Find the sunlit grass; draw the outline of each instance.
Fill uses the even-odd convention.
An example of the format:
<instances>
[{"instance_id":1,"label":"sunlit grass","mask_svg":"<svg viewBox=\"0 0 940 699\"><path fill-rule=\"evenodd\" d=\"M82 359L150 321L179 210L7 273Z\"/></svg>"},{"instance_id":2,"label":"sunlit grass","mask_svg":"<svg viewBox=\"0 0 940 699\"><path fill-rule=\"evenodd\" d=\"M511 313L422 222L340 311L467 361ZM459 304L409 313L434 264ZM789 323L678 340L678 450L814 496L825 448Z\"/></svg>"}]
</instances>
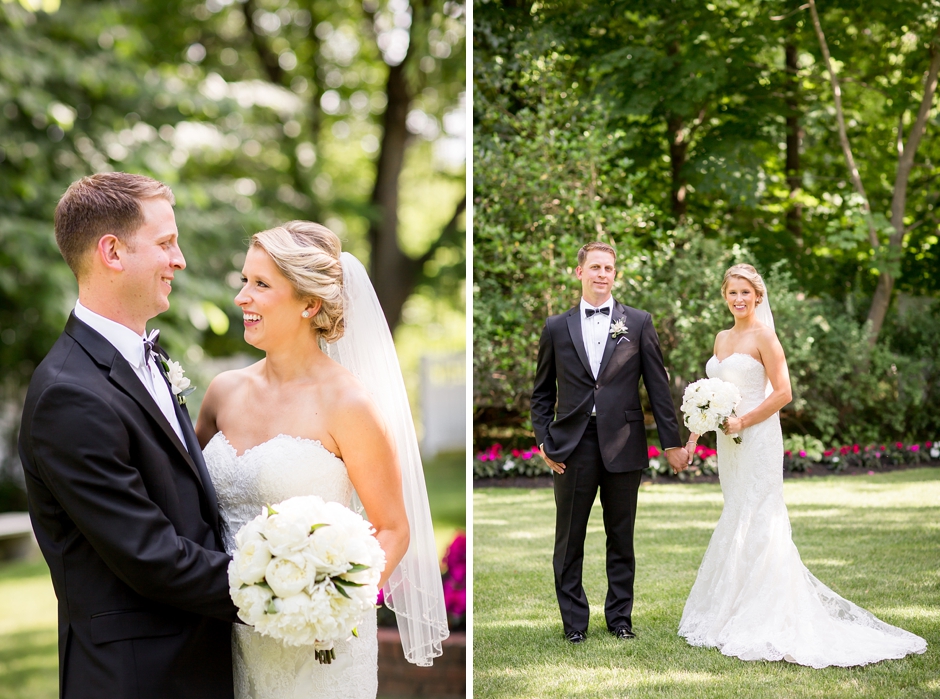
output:
<instances>
[{"instance_id":1,"label":"sunlit grass","mask_svg":"<svg viewBox=\"0 0 940 699\"><path fill-rule=\"evenodd\" d=\"M440 454L424 463L425 475L435 536L439 557L443 555L458 530L466 530L466 462L465 451Z\"/></svg>"},{"instance_id":2,"label":"sunlit grass","mask_svg":"<svg viewBox=\"0 0 940 699\"><path fill-rule=\"evenodd\" d=\"M884 619L928 639L927 654L856 668L811 669L786 663L746 662L724 656L714 649L691 648L676 633L681 612L722 505L718 484L645 485L641 490L636 531L638 561L634 623L639 639L621 643L607 634L602 612L606 588L603 529L599 502L592 516L586 548L585 585L593 614L587 642L578 647L565 643L554 593L551 564L555 508L551 490L485 489L474 491L474 697L820 697L940 697L940 525L940 469L922 469L873 475L785 481L785 493L796 543L807 566L828 586Z\"/></svg>"},{"instance_id":3,"label":"sunlit grass","mask_svg":"<svg viewBox=\"0 0 940 699\"><path fill-rule=\"evenodd\" d=\"M0 699L52 699L58 695L57 630L56 600L45 563L40 558L32 561L0 564Z\"/></svg>"}]
</instances>

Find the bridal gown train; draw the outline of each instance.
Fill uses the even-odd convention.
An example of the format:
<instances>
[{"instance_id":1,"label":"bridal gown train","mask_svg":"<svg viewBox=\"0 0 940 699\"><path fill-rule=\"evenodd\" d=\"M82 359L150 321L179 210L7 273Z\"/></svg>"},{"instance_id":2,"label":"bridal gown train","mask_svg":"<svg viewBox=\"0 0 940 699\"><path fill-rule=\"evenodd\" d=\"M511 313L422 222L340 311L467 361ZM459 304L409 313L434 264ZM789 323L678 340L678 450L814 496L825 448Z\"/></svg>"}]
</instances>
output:
<instances>
[{"instance_id":1,"label":"bridal gown train","mask_svg":"<svg viewBox=\"0 0 940 699\"><path fill-rule=\"evenodd\" d=\"M234 537L240 527L261 513L263 507L299 495L313 495L349 506L353 490L344 462L316 441L281 434L239 455L220 431L206 445L203 455L220 503L226 552L232 553L235 547ZM234 625L233 652L236 699L375 699L377 691L377 646L376 621L374 611L358 627L359 637L335 644L336 658L331 665L322 665L315 659L312 647L292 647L257 633L246 625Z\"/></svg>"},{"instance_id":2,"label":"bridal gown train","mask_svg":"<svg viewBox=\"0 0 940 699\"><path fill-rule=\"evenodd\" d=\"M816 668L861 665L926 651L926 640L886 623L832 591L805 568L791 537L791 529L783 495L782 473L783 443L778 413L770 418L741 432L742 444L735 444L732 438L718 432L718 466L724 506L683 612L678 632L693 646L717 647L724 654L747 660L784 660ZM736 413L743 416L765 399L766 376L763 365L748 354L735 353L720 361L713 356L706 365L707 376L735 383L743 397Z\"/></svg>"}]
</instances>

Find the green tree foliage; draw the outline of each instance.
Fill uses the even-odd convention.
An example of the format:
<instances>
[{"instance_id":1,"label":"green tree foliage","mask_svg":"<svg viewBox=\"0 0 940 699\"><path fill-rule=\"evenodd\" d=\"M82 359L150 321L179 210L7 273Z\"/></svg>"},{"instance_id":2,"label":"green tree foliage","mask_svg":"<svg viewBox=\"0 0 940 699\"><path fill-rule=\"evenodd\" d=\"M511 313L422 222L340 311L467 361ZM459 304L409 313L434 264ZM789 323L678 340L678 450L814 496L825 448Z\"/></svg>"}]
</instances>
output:
<instances>
[{"instance_id":1,"label":"green tree foliage","mask_svg":"<svg viewBox=\"0 0 940 699\"><path fill-rule=\"evenodd\" d=\"M474 389L477 421L525 425L538 336L545 317L573 305L580 290L573 273L577 248L592 238L612 242L619 252L618 298L654 313L678 395L685 383L701 376L716 331L731 324L717 292L722 271L734 260L752 261L777 287L778 332L789 356L795 398L784 414L788 429L828 438L880 439L938 430L938 387L933 334L915 311L898 312L905 304L930 317L940 306L940 247L934 214L937 144L930 137L937 111L934 107L908 185L904 242L895 256L887 253L900 127L902 143L920 106L938 13L921 2L855 4L825 0L817 4L842 86L848 131L873 213L866 217L845 166L835 122L832 92L809 15L800 3L746 1L614 3L554 1L536 3L517 1L474 4ZM894 304L877 346L868 348L864 323L880 273L888 264L897 278ZM875 250L868 234L873 220L881 245Z\"/></svg>"},{"instance_id":2,"label":"green tree foliage","mask_svg":"<svg viewBox=\"0 0 940 699\"><path fill-rule=\"evenodd\" d=\"M463 3L451 0L202 0L59 2L55 0L1 0L0 5L0 365L4 370L0 388L0 507L22 507L20 486L12 481L19 404L33 370L59 335L76 297L76 284L52 240L54 205L71 181L98 171L119 170L148 174L172 186L187 269L175 279L171 310L159 318L162 344L188 367L202 394L201 360L251 350L242 340L240 312L232 305L249 236L290 219L318 220L333 229L369 268L391 326L397 327L403 364L413 371L421 351L461 346L464 326L465 20Z\"/></svg>"},{"instance_id":3,"label":"green tree foliage","mask_svg":"<svg viewBox=\"0 0 940 699\"><path fill-rule=\"evenodd\" d=\"M461 114L464 89L464 16L460 2L352 2L348 0L180 0L128 3L114 1L58 3L4 0L0 7L0 357L9 394L20 390L61 329L75 296L75 283L54 247L51 222L56 202L70 182L92 172L117 169L148 174L169 183L177 196L177 217L188 268L174 286L174 304L160 322L167 348L191 361L244 349L232 301L247 239L253 232L296 218L320 220L346 239L346 248L380 269L383 255L396 254L412 263L387 282L407 290L404 296L383 300L392 325L398 324L405 301L413 290L461 308L463 180ZM402 119L394 138L388 137L388 112L394 108ZM396 100L387 92L392 72L406 92ZM391 244L369 233L376 221L394 220L381 231ZM401 160L395 170L381 164L391 151ZM373 190L381 178L385 187L378 197Z\"/></svg>"}]
</instances>

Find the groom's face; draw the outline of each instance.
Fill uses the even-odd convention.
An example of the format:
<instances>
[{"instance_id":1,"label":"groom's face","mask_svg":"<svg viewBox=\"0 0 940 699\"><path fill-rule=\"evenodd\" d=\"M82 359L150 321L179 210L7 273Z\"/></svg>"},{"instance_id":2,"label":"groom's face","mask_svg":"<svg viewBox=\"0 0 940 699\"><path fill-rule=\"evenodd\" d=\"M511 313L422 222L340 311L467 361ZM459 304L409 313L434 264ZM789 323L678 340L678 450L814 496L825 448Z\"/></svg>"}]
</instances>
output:
<instances>
[{"instance_id":1,"label":"groom's face","mask_svg":"<svg viewBox=\"0 0 940 699\"><path fill-rule=\"evenodd\" d=\"M172 206L166 199L156 197L141 201L141 209L144 215L144 223L127 241L123 261L126 277L124 285L124 302L126 307L133 312L134 316L145 322L168 309L173 279L176 271L185 268L186 263L178 244L178 233Z\"/></svg>"},{"instance_id":2,"label":"groom's face","mask_svg":"<svg viewBox=\"0 0 940 699\"><path fill-rule=\"evenodd\" d=\"M576 274L582 285L582 294L586 301L596 306L606 301L611 294L612 286L616 276L614 255L600 250L593 250L587 253L584 263L576 268Z\"/></svg>"}]
</instances>

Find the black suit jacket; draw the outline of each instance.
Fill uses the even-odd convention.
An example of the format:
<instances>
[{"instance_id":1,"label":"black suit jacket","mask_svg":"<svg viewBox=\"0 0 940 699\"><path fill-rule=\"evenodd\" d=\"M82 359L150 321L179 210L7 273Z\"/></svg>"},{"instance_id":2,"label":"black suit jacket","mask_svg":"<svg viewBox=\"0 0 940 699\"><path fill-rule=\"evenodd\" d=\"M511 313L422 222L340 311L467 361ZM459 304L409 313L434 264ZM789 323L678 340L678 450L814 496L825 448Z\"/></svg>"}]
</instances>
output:
<instances>
[{"instance_id":1,"label":"black suit jacket","mask_svg":"<svg viewBox=\"0 0 940 699\"><path fill-rule=\"evenodd\" d=\"M238 620L228 591L227 568L229 561L221 541L217 501L187 412L177 405L178 416L188 447L187 451L130 365L105 338L72 315L63 333L33 375L26 398L18 447L25 472L31 519L58 598L60 694L64 699L232 698L231 623Z\"/></svg>"},{"instance_id":2,"label":"black suit jacket","mask_svg":"<svg viewBox=\"0 0 940 699\"><path fill-rule=\"evenodd\" d=\"M579 305L564 313L548 318L540 338L535 383L531 401L531 417L537 441L542 444L546 454L555 461L564 462L580 441L588 423L592 407L596 405L598 436L604 465L610 472L625 472L643 469L648 465L647 445L638 383L642 376L650 399L662 446L668 448L682 446L658 338L649 313L615 302L611 312L611 326L622 318L629 331L615 339L608 336L597 379L593 377L583 340Z\"/></svg>"}]
</instances>

